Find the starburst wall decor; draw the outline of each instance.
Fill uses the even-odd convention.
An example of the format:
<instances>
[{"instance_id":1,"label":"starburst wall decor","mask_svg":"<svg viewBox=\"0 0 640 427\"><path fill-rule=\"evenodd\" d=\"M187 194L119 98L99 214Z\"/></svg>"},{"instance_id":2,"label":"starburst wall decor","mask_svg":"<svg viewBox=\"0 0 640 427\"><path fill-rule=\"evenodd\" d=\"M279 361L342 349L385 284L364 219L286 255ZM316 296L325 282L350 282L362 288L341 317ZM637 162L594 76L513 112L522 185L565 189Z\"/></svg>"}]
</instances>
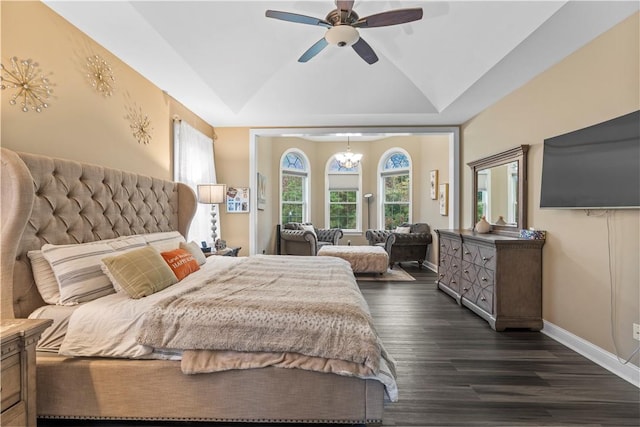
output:
<instances>
[{"instance_id":1,"label":"starburst wall decor","mask_svg":"<svg viewBox=\"0 0 640 427\"><path fill-rule=\"evenodd\" d=\"M125 107L127 113L125 117L129 122L129 124L132 134L139 144L144 144L146 145L150 143L152 138L151 133L153 130L150 120L147 115L142 112L142 109L134 104Z\"/></svg>"},{"instance_id":2,"label":"starburst wall decor","mask_svg":"<svg viewBox=\"0 0 640 427\"><path fill-rule=\"evenodd\" d=\"M98 55L96 54L91 56L87 57L86 69L87 73L86 75L90 85L105 97L110 97L113 93L115 80L110 66L107 61Z\"/></svg>"},{"instance_id":3,"label":"starburst wall decor","mask_svg":"<svg viewBox=\"0 0 640 427\"><path fill-rule=\"evenodd\" d=\"M3 64L0 64L0 90L16 89L9 101L9 105L20 105L23 112L33 111L40 112L49 107L48 101L51 96L52 90L52 84L49 80L42 72L38 63L34 62L30 59L20 60L16 57L12 57L10 69Z\"/></svg>"}]
</instances>

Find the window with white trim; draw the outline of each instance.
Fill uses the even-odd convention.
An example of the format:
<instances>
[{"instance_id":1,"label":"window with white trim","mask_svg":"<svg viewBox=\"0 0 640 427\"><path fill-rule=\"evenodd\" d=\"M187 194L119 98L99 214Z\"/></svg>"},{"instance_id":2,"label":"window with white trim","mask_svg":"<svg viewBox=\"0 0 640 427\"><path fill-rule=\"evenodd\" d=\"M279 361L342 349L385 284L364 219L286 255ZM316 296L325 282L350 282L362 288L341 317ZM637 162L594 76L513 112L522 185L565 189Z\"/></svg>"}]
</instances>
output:
<instances>
[{"instance_id":1,"label":"window with white trim","mask_svg":"<svg viewBox=\"0 0 640 427\"><path fill-rule=\"evenodd\" d=\"M360 165L350 168L345 168L338 163L334 156L327 162L326 171L326 210L325 214L326 222L325 226L329 228L339 228L345 231L361 231L361 205L360 201L361 179L361 170Z\"/></svg>"},{"instance_id":2,"label":"window with white trim","mask_svg":"<svg viewBox=\"0 0 640 427\"><path fill-rule=\"evenodd\" d=\"M309 162L306 156L303 152L296 149L286 150L281 159L280 166L280 216L282 225L289 222L309 222L309 202L308 198L309 192L309 177L310 173Z\"/></svg>"},{"instance_id":3,"label":"window with white trim","mask_svg":"<svg viewBox=\"0 0 640 427\"><path fill-rule=\"evenodd\" d=\"M403 223L411 223L412 202L411 197L411 161L408 153L402 149L394 148L385 153L382 158L379 167L379 187L381 196L379 208L380 210L381 227L386 230L391 230Z\"/></svg>"}]
</instances>

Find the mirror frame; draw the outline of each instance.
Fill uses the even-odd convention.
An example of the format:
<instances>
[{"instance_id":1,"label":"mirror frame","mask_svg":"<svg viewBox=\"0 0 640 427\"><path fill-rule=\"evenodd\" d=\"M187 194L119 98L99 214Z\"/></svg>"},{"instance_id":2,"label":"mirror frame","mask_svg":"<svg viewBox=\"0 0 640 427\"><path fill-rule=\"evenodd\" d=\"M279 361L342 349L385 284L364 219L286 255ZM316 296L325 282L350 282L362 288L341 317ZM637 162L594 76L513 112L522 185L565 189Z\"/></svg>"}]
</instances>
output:
<instances>
[{"instance_id":1,"label":"mirror frame","mask_svg":"<svg viewBox=\"0 0 640 427\"><path fill-rule=\"evenodd\" d=\"M493 232L505 234L519 235L519 230L527 228L527 190L528 186L527 175L527 156L529 145L520 145L520 146L483 158L467 163L472 172L472 228L475 228L475 224L480 220L477 216L478 171L518 161L518 222L516 227L510 226L491 224Z\"/></svg>"}]
</instances>

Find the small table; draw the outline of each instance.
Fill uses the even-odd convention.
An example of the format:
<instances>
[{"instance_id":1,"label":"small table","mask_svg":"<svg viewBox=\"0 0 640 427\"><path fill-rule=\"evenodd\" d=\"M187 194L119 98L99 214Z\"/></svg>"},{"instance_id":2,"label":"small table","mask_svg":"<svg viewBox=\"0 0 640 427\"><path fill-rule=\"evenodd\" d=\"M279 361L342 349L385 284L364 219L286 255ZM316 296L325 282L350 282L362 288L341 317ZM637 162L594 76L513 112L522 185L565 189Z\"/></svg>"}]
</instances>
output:
<instances>
[{"instance_id":1,"label":"small table","mask_svg":"<svg viewBox=\"0 0 640 427\"><path fill-rule=\"evenodd\" d=\"M239 252L241 249L241 247L226 247L226 248L212 252L205 253L206 258L207 257L212 256L226 256L237 257Z\"/></svg>"},{"instance_id":2,"label":"small table","mask_svg":"<svg viewBox=\"0 0 640 427\"><path fill-rule=\"evenodd\" d=\"M50 319L1 319L0 324L1 364L0 380L2 392L1 417L3 425L35 427L37 425L36 406L36 344L42 332L53 323Z\"/></svg>"},{"instance_id":3,"label":"small table","mask_svg":"<svg viewBox=\"0 0 640 427\"><path fill-rule=\"evenodd\" d=\"M383 274L387 272L389 261L388 255L384 248L377 246L347 246L327 245L321 247L317 255L320 256L334 256L344 259L350 263L354 273L376 273Z\"/></svg>"}]
</instances>

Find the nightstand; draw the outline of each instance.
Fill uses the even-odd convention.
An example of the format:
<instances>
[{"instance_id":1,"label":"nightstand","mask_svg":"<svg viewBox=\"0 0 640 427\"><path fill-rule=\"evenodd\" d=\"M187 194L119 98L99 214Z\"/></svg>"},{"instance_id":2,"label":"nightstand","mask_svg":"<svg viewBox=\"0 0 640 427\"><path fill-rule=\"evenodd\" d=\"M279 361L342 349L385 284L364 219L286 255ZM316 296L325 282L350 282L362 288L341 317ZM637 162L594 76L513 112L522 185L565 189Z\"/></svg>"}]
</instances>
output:
<instances>
[{"instance_id":1,"label":"nightstand","mask_svg":"<svg viewBox=\"0 0 640 427\"><path fill-rule=\"evenodd\" d=\"M1 364L0 382L1 386L0 408L1 412L2 426L37 426L36 408L36 345L41 333L53 322L48 319L1 319L0 324Z\"/></svg>"},{"instance_id":2,"label":"nightstand","mask_svg":"<svg viewBox=\"0 0 640 427\"><path fill-rule=\"evenodd\" d=\"M222 249L215 252L205 253L206 258L207 257L212 256L228 256L237 257L239 252L241 249L241 247L227 247L224 249Z\"/></svg>"}]
</instances>

